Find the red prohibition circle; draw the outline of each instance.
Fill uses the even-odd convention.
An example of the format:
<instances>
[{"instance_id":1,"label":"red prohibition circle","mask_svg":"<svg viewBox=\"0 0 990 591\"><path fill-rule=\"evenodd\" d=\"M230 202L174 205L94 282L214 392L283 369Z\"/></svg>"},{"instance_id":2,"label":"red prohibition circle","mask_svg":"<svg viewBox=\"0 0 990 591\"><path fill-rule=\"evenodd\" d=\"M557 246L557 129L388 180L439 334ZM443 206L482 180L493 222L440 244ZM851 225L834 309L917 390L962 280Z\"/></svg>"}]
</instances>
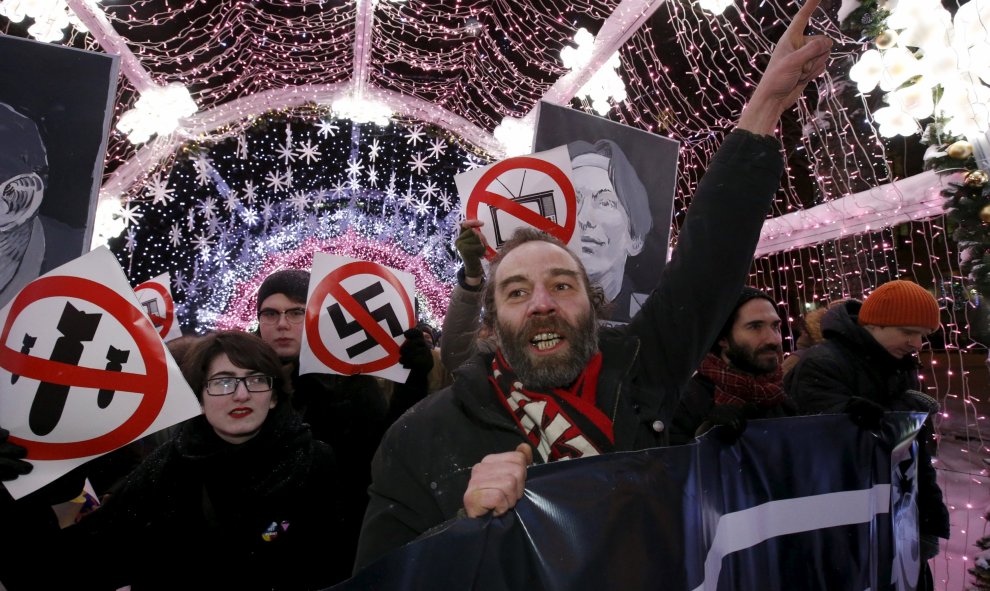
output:
<instances>
[{"instance_id":1,"label":"red prohibition circle","mask_svg":"<svg viewBox=\"0 0 990 591\"><path fill-rule=\"evenodd\" d=\"M576 197L573 185L568 177L556 166L544 160L527 156L506 159L497 163L484 173L474 187L468 199L465 211L467 219L476 219L480 203L486 203L510 214L524 222L561 240L564 244L568 243L573 235L576 224ZM528 169L543 173L550 177L560 188L564 198L567 213L565 225L559 225L531 210L504 196L488 191L488 187L503 173L516 169ZM495 250L488 246L486 254L490 258L495 256Z\"/></svg>"},{"instance_id":2,"label":"red prohibition circle","mask_svg":"<svg viewBox=\"0 0 990 591\"><path fill-rule=\"evenodd\" d=\"M13 301L0 337L3 356L2 367L12 373L40 381L86 388L103 388L142 394L142 399L134 413L123 423L106 434L82 441L57 443L25 439L11 436L9 440L28 449L27 459L36 460L62 460L93 456L114 450L137 438L153 423L163 407L168 388L168 377L163 345L154 328L142 312L117 292L103 285L84 278L67 276L40 278L26 286ZM104 309L122 325L137 345L145 366L145 374L116 372L67 364L23 354L8 347L6 343L14 321L29 304L48 298L64 298L68 297L82 299Z\"/></svg>"},{"instance_id":3,"label":"red prohibition circle","mask_svg":"<svg viewBox=\"0 0 990 591\"><path fill-rule=\"evenodd\" d=\"M168 289L161 284L155 281L148 281L139 285L134 289L135 293L141 290L147 289L154 291L162 297L165 307L165 317L152 317L152 325L156 318L162 321L163 326L158 332L160 338L164 339L167 335L172 326L174 319L174 303Z\"/></svg>"},{"instance_id":4,"label":"red prohibition circle","mask_svg":"<svg viewBox=\"0 0 990 591\"><path fill-rule=\"evenodd\" d=\"M396 364L399 356L399 348L393 339L341 285L344 280L350 277L363 274L374 275L384 280L392 286L400 296L406 312L408 326L413 326L415 322L413 306L400 281L389 269L379 264L367 261L359 261L342 265L323 278L315 287L307 305L305 324L307 342L316 357L328 367L344 375L364 374L382 370ZM324 301L328 295L333 296L337 301L386 351L385 357L371 362L355 364L343 360L334 355L326 346L320 336L319 329L319 319Z\"/></svg>"}]
</instances>

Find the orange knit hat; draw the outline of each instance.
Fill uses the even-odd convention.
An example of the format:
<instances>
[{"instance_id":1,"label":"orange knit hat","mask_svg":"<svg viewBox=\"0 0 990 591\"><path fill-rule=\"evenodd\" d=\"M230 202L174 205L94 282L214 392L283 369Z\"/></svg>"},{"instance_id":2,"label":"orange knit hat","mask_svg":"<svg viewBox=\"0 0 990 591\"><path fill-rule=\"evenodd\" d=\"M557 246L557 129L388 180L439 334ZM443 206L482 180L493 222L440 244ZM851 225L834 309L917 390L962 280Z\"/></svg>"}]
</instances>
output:
<instances>
[{"instance_id":1,"label":"orange knit hat","mask_svg":"<svg viewBox=\"0 0 990 591\"><path fill-rule=\"evenodd\" d=\"M936 330L940 323L940 315L938 303L929 292L914 282L902 280L895 280L884 284L873 291L863 303L858 315L858 324L863 325L890 326L910 326L927 328L932 331Z\"/></svg>"}]
</instances>

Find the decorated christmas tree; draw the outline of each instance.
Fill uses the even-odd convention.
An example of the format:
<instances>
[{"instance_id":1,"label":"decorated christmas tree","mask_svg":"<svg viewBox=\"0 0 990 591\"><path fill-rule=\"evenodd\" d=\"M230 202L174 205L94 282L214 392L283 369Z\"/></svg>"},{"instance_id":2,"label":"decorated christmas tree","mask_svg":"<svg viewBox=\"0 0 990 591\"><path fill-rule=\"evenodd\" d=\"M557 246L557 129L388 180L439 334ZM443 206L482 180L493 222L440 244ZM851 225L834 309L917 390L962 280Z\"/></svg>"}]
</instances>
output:
<instances>
[{"instance_id":1,"label":"decorated christmas tree","mask_svg":"<svg viewBox=\"0 0 990 591\"><path fill-rule=\"evenodd\" d=\"M968 275L978 293L983 297L990 295L990 188L987 171L979 170L970 170L964 177L963 183L953 183L941 193L946 199L945 207L948 216L955 224L953 236L958 245L961 271Z\"/></svg>"},{"instance_id":2,"label":"decorated christmas tree","mask_svg":"<svg viewBox=\"0 0 990 591\"><path fill-rule=\"evenodd\" d=\"M990 295L990 184L987 172L982 170L971 170L964 175L962 183L953 183L941 193L946 199L945 206L948 217L955 225L953 236L958 245L961 271L967 275L982 299ZM990 591L990 536L984 536L975 543L981 551L974 557L973 566L969 571L973 577L971 589L977 591ZM990 511L986 516L990 520Z\"/></svg>"},{"instance_id":3,"label":"decorated christmas tree","mask_svg":"<svg viewBox=\"0 0 990 591\"><path fill-rule=\"evenodd\" d=\"M974 557L974 567L968 570L973 576L973 585L969 588L973 591L981 591L990 590L990 536L985 536L976 542L976 546L982 550Z\"/></svg>"}]
</instances>

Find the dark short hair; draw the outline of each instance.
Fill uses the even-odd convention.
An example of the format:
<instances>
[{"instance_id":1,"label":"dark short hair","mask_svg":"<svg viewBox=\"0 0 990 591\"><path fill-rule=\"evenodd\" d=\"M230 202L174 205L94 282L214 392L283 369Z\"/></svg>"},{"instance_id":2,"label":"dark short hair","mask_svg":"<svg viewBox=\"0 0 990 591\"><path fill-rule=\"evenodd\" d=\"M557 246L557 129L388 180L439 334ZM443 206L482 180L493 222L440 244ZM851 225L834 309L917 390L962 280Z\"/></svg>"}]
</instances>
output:
<instances>
[{"instance_id":1,"label":"dark short hair","mask_svg":"<svg viewBox=\"0 0 990 591\"><path fill-rule=\"evenodd\" d=\"M630 223L630 236L644 240L654 224L649 202L649 195L637 172L619 145L612 140L600 139L593 144L579 139L568 144L568 149L571 160L583 154L596 153L607 158L609 162L607 173L615 191L616 196L625 209Z\"/></svg>"},{"instance_id":2,"label":"dark short hair","mask_svg":"<svg viewBox=\"0 0 990 591\"><path fill-rule=\"evenodd\" d=\"M308 271L296 269L283 269L270 274L259 287L256 300L256 312L260 312L263 301L274 294L282 294L293 302L304 304L307 299L310 275Z\"/></svg>"},{"instance_id":3,"label":"dark short hair","mask_svg":"<svg viewBox=\"0 0 990 591\"><path fill-rule=\"evenodd\" d=\"M717 355L721 353L721 348L719 341L730 336L734 325L738 317L740 308L748 302L754 299L764 299L771 303L776 311L776 302L766 293L756 288L749 286L745 286L739 296L733 309L711 347L710 352Z\"/></svg>"},{"instance_id":4,"label":"dark short hair","mask_svg":"<svg viewBox=\"0 0 990 591\"><path fill-rule=\"evenodd\" d=\"M233 330L210 333L200 338L188 349L181 367L183 375L201 402L210 365L215 358L225 353L233 364L244 369L261 372L274 378L273 392L279 403L288 403L292 392L292 388L285 369L274 350L259 337L243 331Z\"/></svg>"},{"instance_id":5,"label":"dark short hair","mask_svg":"<svg viewBox=\"0 0 990 591\"><path fill-rule=\"evenodd\" d=\"M493 334L497 310L495 303L496 281L496 274L502 260L513 250L524 244L532 242L545 242L559 247L569 254L578 267L580 277L589 296L589 301L598 318L602 318L607 312L607 301L601 287L591 283L581 259L567 248L561 240L546 233L530 227L522 227L515 230L510 239L504 243L491 263L489 273L489 280L485 282L482 294L483 311L482 326L490 330Z\"/></svg>"}]
</instances>

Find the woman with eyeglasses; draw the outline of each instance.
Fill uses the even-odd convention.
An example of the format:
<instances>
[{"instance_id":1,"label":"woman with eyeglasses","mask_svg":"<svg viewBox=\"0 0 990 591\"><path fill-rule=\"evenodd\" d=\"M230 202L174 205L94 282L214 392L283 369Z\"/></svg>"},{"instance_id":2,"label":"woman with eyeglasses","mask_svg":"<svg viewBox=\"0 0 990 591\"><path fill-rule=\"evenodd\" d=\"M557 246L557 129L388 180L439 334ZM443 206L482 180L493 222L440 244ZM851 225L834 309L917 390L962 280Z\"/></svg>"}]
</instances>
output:
<instances>
[{"instance_id":1,"label":"woman with eyeglasses","mask_svg":"<svg viewBox=\"0 0 990 591\"><path fill-rule=\"evenodd\" d=\"M288 402L290 394L280 361L272 348L255 335L232 331L209 334L193 345L182 366L183 373L202 404L203 415L185 423L175 437L156 450L126 480L108 502L73 526L37 538L34 548L59 567L26 576L25 563L15 565L0 551L0 580L12 591L22 587L7 584L4 574L13 571L26 582L25 588L62 588L115 589L130 584L133 591L145 589L321 589L349 577L351 564L334 551L333 539L342 522L338 504L336 468L330 447L314 438ZM26 558L32 549L16 548Z\"/></svg>"}]
</instances>

